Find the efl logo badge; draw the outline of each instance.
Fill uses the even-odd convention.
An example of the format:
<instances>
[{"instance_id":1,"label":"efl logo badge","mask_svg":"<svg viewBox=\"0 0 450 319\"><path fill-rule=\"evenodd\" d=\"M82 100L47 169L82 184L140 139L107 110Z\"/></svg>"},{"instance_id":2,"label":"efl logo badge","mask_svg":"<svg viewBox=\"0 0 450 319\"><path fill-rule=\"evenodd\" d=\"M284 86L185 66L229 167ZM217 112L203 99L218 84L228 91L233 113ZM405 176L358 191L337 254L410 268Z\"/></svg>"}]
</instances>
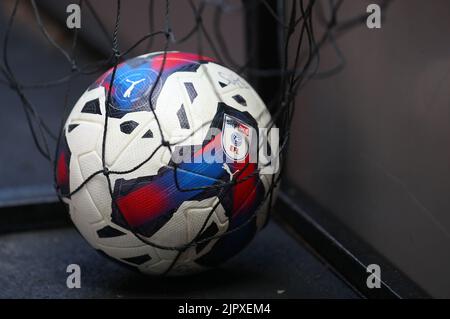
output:
<instances>
[{"instance_id":1,"label":"efl logo badge","mask_svg":"<svg viewBox=\"0 0 450 319\"><path fill-rule=\"evenodd\" d=\"M224 119L222 131L222 146L224 151L227 156L234 161L241 161L245 159L249 151L250 143L252 136L252 132L251 127L246 124L238 119L234 117L225 114Z\"/></svg>"}]
</instances>

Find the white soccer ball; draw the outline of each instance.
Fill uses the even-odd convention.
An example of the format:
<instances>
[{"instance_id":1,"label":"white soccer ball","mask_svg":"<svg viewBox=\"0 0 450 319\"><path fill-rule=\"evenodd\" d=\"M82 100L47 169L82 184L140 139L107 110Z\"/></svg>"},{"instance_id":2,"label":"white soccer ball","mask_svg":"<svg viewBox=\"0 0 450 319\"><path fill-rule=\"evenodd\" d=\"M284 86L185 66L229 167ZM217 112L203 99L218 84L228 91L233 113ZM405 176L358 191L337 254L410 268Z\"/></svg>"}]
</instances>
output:
<instances>
[{"instance_id":1,"label":"white soccer ball","mask_svg":"<svg viewBox=\"0 0 450 319\"><path fill-rule=\"evenodd\" d=\"M79 99L66 121L57 152L56 183L60 195L69 208L71 219L85 239L96 249L115 259L149 274L183 274L195 272L215 266L228 259L245 247L266 222L269 203L275 196L268 196L273 184L274 173L261 173L261 159L256 162L250 160L251 151L260 144L258 129L271 126L271 116L259 96L242 77L208 58L182 52L169 52L144 55L126 61L118 65L111 88L112 69L100 77Z\"/></svg>"}]
</instances>

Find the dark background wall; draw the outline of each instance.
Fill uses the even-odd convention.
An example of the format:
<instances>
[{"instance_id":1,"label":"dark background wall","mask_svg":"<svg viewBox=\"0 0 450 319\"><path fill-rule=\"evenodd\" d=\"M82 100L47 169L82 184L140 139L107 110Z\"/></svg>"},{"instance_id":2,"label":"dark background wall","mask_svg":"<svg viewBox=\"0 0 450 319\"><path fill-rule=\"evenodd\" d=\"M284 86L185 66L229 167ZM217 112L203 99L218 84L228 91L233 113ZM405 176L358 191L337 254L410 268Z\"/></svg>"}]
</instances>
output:
<instances>
[{"instance_id":1,"label":"dark background wall","mask_svg":"<svg viewBox=\"0 0 450 319\"><path fill-rule=\"evenodd\" d=\"M389 9L381 30L370 30L363 26L341 37L338 42L347 61L345 68L340 74L325 80L313 80L298 97L298 108L295 115L288 172L293 181L429 292L435 297L450 297L450 173L450 43L447 39L450 28L450 2L443 0L424 1L418 0L396 0ZM369 1L350 1L345 4L345 13L363 13ZM323 53L323 61L328 67L338 62L333 50L329 46Z\"/></svg>"}]
</instances>

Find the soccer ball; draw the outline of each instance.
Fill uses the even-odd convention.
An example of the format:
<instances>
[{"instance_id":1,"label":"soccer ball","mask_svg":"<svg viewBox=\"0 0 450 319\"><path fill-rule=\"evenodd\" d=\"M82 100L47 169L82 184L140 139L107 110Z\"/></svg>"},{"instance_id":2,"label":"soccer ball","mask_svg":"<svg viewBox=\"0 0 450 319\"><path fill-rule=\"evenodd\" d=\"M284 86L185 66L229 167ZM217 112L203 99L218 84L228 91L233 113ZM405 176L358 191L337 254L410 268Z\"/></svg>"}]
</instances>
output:
<instances>
[{"instance_id":1,"label":"soccer ball","mask_svg":"<svg viewBox=\"0 0 450 319\"><path fill-rule=\"evenodd\" d=\"M143 55L126 61L102 75L79 99L67 119L58 144L55 176L58 193L69 208L70 216L80 233L93 247L106 255L148 274L188 274L216 266L241 251L267 222L269 203L274 201L274 195L268 196L273 188L275 173L261 173L259 156L256 162L249 159L253 149L260 144L258 129L271 126L271 117L262 100L247 82L237 74L206 57L180 52L168 52Z\"/></svg>"}]
</instances>

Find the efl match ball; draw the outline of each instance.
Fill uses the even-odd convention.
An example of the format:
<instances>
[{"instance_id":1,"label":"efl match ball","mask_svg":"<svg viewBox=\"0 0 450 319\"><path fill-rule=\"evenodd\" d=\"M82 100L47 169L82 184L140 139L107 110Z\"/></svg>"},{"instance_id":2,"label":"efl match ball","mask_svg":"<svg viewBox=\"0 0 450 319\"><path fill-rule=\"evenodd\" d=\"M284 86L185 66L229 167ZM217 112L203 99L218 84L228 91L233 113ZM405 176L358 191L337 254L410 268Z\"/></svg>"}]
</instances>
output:
<instances>
[{"instance_id":1,"label":"efl match ball","mask_svg":"<svg viewBox=\"0 0 450 319\"><path fill-rule=\"evenodd\" d=\"M71 219L81 234L94 248L115 259L148 274L189 274L216 266L240 252L267 222L269 206L275 200L274 181L277 175L276 158L278 148L269 138L264 140L261 129L271 127L273 123L265 104L254 90L242 77L206 57L179 52L146 54L126 61L102 75L80 98L69 115L61 134L57 152L55 176L58 193L69 209Z\"/></svg>"}]
</instances>

